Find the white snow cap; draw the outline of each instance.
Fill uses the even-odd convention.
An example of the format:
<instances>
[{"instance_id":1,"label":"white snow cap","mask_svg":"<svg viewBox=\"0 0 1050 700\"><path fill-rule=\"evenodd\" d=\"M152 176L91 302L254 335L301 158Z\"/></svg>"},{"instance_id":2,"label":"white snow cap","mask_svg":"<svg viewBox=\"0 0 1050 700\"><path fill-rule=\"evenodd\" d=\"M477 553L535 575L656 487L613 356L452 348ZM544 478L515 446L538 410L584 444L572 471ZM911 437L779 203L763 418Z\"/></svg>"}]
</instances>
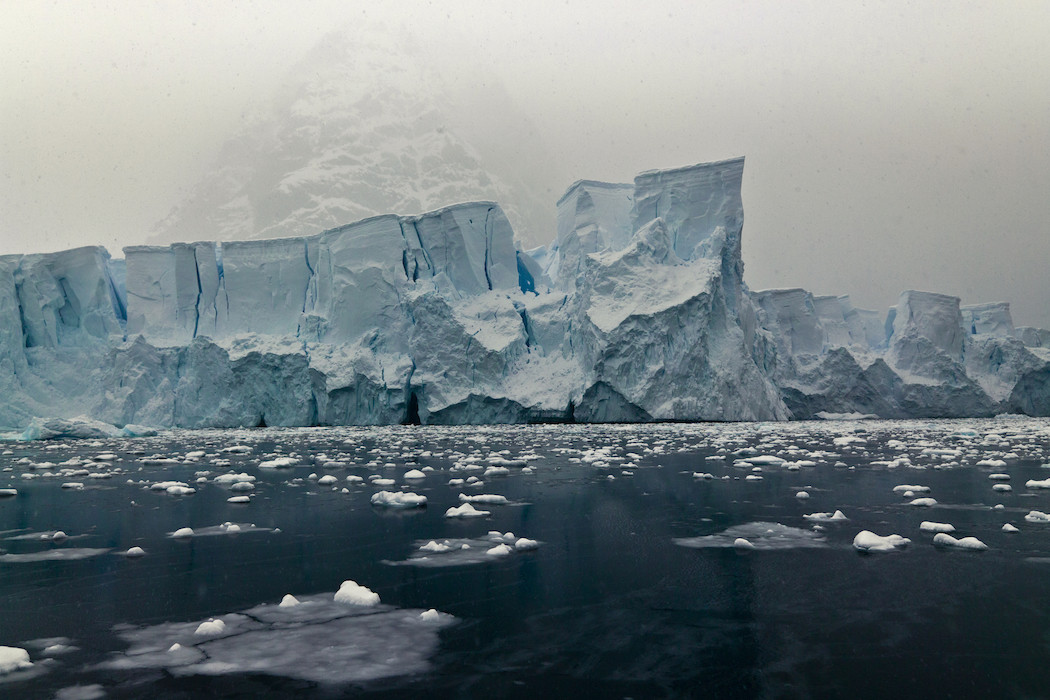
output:
<instances>
[{"instance_id":1,"label":"white snow cap","mask_svg":"<svg viewBox=\"0 0 1050 700\"><path fill-rule=\"evenodd\" d=\"M912 541L897 534L886 536L880 536L870 531L866 530L857 534L852 545L859 551L894 551L905 547Z\"/></svg>"},{"instance_id":2,"label":"white snow cap","mask_svg":"<svg viewBox=\"0 0 1050 700\"><path fill-rule=\"evenodd\" d=\"M0 676L24 669L32 666L28 652L24 649L16 647L0 646Z\"/></svg>"},{"instance_id":3,"label":"white snow cap","mask_svg":"<svg viewBox=\"0 0 1050 700\"><path fill-rule=\"evenodd\" d=\"M340 603L351 605L368 607L380 604L380 596L366 587L362 586L351 580L346 580L341 584L339 589L334 595L334 601Z\"/></svg>"}]
</instances>

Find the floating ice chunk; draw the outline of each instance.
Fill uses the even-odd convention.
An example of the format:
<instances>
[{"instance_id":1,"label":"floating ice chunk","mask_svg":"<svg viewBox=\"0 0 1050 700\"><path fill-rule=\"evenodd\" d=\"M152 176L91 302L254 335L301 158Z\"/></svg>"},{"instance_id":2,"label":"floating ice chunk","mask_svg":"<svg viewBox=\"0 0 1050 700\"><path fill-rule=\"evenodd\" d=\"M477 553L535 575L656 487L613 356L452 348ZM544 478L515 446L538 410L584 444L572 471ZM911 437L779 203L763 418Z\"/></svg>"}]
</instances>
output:
<instances>
[{"instance_id":1,"label":"floating ice chunk","mask_svg":"<svg viewBox=\"0 0 1050 700\"><path fill-rule=\"evenodd\" d=\"M785 463L786 459L771 455L759 455L761 456L750 457L746 460L751 464L757 466L779 466Z\"/></svg>"},{"instance_id":2,"label":"floating ice chunk","mask_svg":"<svg viewBox=\"0 0 1050 700\"><path fill-rule=\"evenodd\" d=\"M759 481L763 480L763 477L759 475L755 474L750 474L745 477L745 481Z\"/></svg>"},{"instance_id":3,"label":"floating ice chunk","mask_svg":"<svg viewBox=\"0 0 1050 700\"><path fill-rule=\"evenodd\" d=\"M193 537L195 533L193 529L189 527L184 527L178 529L172 533L171 537L180 539L185 538L189 538Z\"/></svg>"},{"instance_id":4,"label":"floating ice chunk","mask_svg":"<svg viewBox=\"0 0 1050 700\"><path fill-rule=\"evenodd\" d=\"M395 480L390 478L376 477L370 478L371 485L379 487L386 487L395 485Z\"/></svg>"},{"instance_id":5,"label":"floating ice chunk","mask_svg":"<svg viewBox=\"0 0 1050 700\"><path fill-rule=\"evenodd\" d=\"M1002 527L1002 531L1005 533L1015 533L1020 532L1018 528L1010 523L1005 523Z\"/></svg>"},{"instance_id":6,"label":"floating ice chunk","mask_svg":"<svg viewBox=\"0 0 1050 700\"><path fill-rule=\"evenodd\" d=\"M394 508L401 508L405 509L410 508L425 507L427 500L427 496L408 492L379 491L372 495L371 502L373 505Z\"/></svg>"},{"instance_id":7,"label":"floating ice chunk","mask_svg":"<svg viewBox=\"0 0 1050 700\"><path fill-rule=\"evenodd\" d=\"M76 490L84 490L84 484L80 482L66 482L61 484L61 489Z\"/></svg>"},{"instance_id":8,"label":"floating ice chunk","mask_svg":"<svg viewBox=\"0 0 1050 700\"><path fill-rule=\"evenodd\" d=\"M278 607L285 608L297 606L301 604L299 600L290 594L285 594L280 602Z\"/></svg>"},{"instance_id":9,"label":"floating ice chunk","mask_svg":"<svg viewBox=\"0 0 1050 700\"><path fill-rule=\"evenodd\" d=\"M267 469L286 468L296 466L299 462L298 458L288 457L279 457L274 459L263 461L258 464L259 468Z\"/></svg>"},{"instance_id":10,"label":"floating ice chunk","mask_svg":"<svg viewBox=\"0 0 1050 700\"><path fill-rule=\"evenodd\" d=\"M997 511L1005 510L1005 506L1002 504L997 504L991 508L994 510L999 510Z\"/></svg>"},{"instance_id":11,"label":"floating ice chunk","mask_svg":"<svg viewBox=\"0 0 1050 700\"><path fill-rule=\"evenodd\" d=\"M682 546L694 548L723 547L735 547L738 539L746 540L757 550L774 550L800 548L818 548L827 546L825 539L818 533L808 530L786 526L778 523L762 522L753 522L742 525L733 526L717 534L690 538L674 538L674 543Z\"/></svg>"},{"instance_id":12,"label":"floating ice chunk","mask_svg":"<svg viewBox=\"0 0 1050 700\"><path fill-rule=\"evenodd\" d=\"M191 460L197 461L204 457L206 453L203 449L189 452L185 455L186 459Z\"/></svg>"},{"instance_id":13,"label":"floating ice chunk","mask_svg":"<svg viewBox=\"0 0 1050 700\"><path fill-rule=\"evenodd\" d=\"M755 545L747 539L742 537L737 537L733 542L733 546L739 549L755 549Z\"/></svg>"},{"instance_id":14,"label":"floating ice chunk","mask_svg":"<svg viewBox=\"0 0 1050 700\"><path fill-rule=\"evenodd\" d=\"M870 531L866 530L857 534L854 539L853 544L854 548L860 551L894 551L905 547L912 541L897 534L886 536L880 536Z\"/></svg>"},{"instance_id":15,"label":"floating ice chunk","mask_svg":"<svg viewBox=\"0 0 1050 700\"><path fill-rule=\"evenodd\" d=\"M380 601L379 595L366 587L362 586L351 580L346 580L340 586L339 590L335 593L333 598L335 602L344 604L367 607L378 605Z\"/></svg>"},{"instance_id":16,"label":"floating ice chunk","mask_svg":"<svg viewBox=\"0 0 1050 700\"><path fill-rule=\"evenodd\" d=\"M18 491L13 488L5 488L0 490L0 498L13 497L18 496Z\"/></svg>"},{"instance_id":17,"label":"floating ice chunk","mask_svg":"<svg viewBox=\"0 0 1050 700\"><path fill-rule=\"evenodd\" d=\"M253 483L242 481L234 483L230 487L230 491L238 492L253 491L255 487ZM333 484L336 478L332 477L332 482Z\"/></svg>"},{"instance_id":18,"label":"floating ice chunk","mask_svg":"<svg viewBox=\"0 0 1050 700\"><path fill-rule=\"evenodd\" d=\"M451 507L445 512L445 517L450 518L460 518L481 517L490 515L489 511L475 509L470 503L463 503L457 507Z\"/></svg>"},{"instance_id":19,"label":"floating ice chunk","mask_svg":"<svg viewBox=\"0 0 1050 700\"><path fill-rule=\"evenodd\" d=\"M944 532L940 532L934 536L933 541L935 545L978 551L984 550L988 550L988 546L975 537L966 537L957 539Z\"/></svg>"},{"instance_id":20,"label":"floating ice chunk","mask_svg":"<svg viewBox=\"0 0 1050 700\"><path fill-rule=\"evenodd\" d=\"M28 668L32 666L28 652L24 649L16 647L0 646L0 676Z\"/></svg>"},{"instance_id":21,"label":"floating ice chunk","mask_svg":"<svg viewBox=\"0 0 1050 700\"><path fill-rule=\"evenodd\" d=\"M225 453L238 454L247 454L252 452L253 448L247 445L235 445L222 448L221 452Z\"/></svg>"},{"instance_id":22,"label":"floating ice chunk","mask_svg":"<svg viewBox=\"0 0 1050 700\"><path fill-rule=\"evenodd\" d=\"M215 477L213 481L217 484L236 484L242 482L256 482L256 477L247 473L243 472L241 473L235 473L223 474Z\"/></svg>"},{"instance_id":23,"label":"floating ice chunk","mask_svg":"<svg viewBox=\"0 0 1050 700\"><path fill-rule=\"evenodd\" d=\"M803 515L803 518L807 520L820 522L829 521L843 521L848 519L841 510L837 510L832 513L821 512Z\"/></svg>"},{"instance_id":24,"label":"floating ice chunk","mask_svg":"<svg viewBox=\"0 0 1050 700\"><path fill-rule=\"evenodd\" d=\"M465 482L465 480L461 478L451 478L448 483L449 486L462 486Z\"/></svg>"},{"instance_id":25,"label":"floating ice chunk","mask_svg":"<svg viewBox=\"0 0 1050 700\"><path fill-rule=\"evenodd\" d=\"M1032 522L1045 523L1050 522L1050 515L1041 511L1031 510L1025 517L1026 522Z\"/></svg>"},{"instance_id":26,"label":"floating ice chunk","mask_svg":"<svg viewBox=\"0 0 1050 700\"><path fill-rule=\"evenodd\" d=\"M235 523L228 522L221 525L221 526L226 532L231 533L241 532L241 527Z\"/></svg>"},{"instance_id":27,"label":"floating ice chunk","mask_svg":"<svg viewBox=\"0 0 1050 700\"><path fill-rule=\"evenodd\" d=\"M145 556L146 553L144 549L138 546L133 546L124 553L127 558L139 558Z\"/></svg>"},{"instance_id":28,"label":"floating ice chunk","mask_svg":"<svg viewBox=\"0 0 1050 700\"><path fill-rule=\"evenodd\" d=\"M908 502L908 505L919 507L931 507L938 504L937 503L936 499L927 497L913 499L913 500Z\"/></svg>"},{"instance_id":29,"label":"floating ice chunk","mask_svg":"<svg viewBox=\"0 0 1050 700\"><path fill-rule=\"evenodd\" d=\"M501 476L509 474L509 469L503 466L490 466L484 470L483 476L487 477L490 476Z\"/></svg>"},{"instance_id":30,"label":"floating ice chunk","mask_svg":"<svg viewBox=\"0 0 1050 700\"><path fill-rule=\"evenodd\" d=\"M535 550L540 546L538 541L522 537L516 540L514 544L515 549L519 551L524 551Z\"/></svg>"},{"instance_id":31,"label":"floating ice chunk","mask_svg":"<svg viewBox=\"0 0 1050 700\"><path fill-rule=\"evenodd\" d=\"M1007 465L1006 461L995 459L986 459L977 462L975 466L982 467L987 467L999 469L1006 467Z\"/></svg>"},{"instance_id":32,"label":"floating ice chunk","mask_svg":"<svg viewBox=\"0 0 1050 700\"><path fill-rule=\"evenodd\" d=\"M360 484L364 481L363 477L356 475L348 475L345 480L347 483L354 484Z\"/></svg>"},{"instance_id":33,"label":"floating ice chunk","mask_svg":"<svg viewBox=\"0 0 1050 700\"><path fill-rule=\"evenodd\" d=\"M56 542L60 542L65 540L69 537L64 531L58 530L51 534L47 539L49 539Z\"/></svg>"},{"instance_id":34,"label":"floating ice chunk","mask_svg":"<svg viewBox=\"0 0 1050 700\"><path fill-rule=\"evenodd\" d=\"M403 477L404 480L417 480L426 478L426 474L422 471L418 469L413 469L406 472Z\"/></svg>"},{"instance_id":35,"label":"floating ice chunk","mask_svg":"<svg viewBox=\"0 0 1050 700\"><path fill-rule=\"evenodd\" d=\"M318 478L318 485L331 485L337 483L337 477L330 475L326 475Z\"/></svg>"},{"instance_id":36,"label":"floating ice chunk","mask_svg":"<svg viewBox=\"0 0 1050 700\"><path fill-rule=\"evenodd\" d=\"M1001 473L993 473L988 475L989 480L1004 481L1009 481L1011 478L1009 474Z\"/></svg>"},{"instance_id":37,"label":"floating ice chunk","mask_svg":"<svg viewBox=\"0 0 1050 700\"><path fill-rule=\"evenodd\" d=\"M948 523L942 523L930 521L923 521L920 525L920 530L925 532L944 533L956 532L956 528L952 525Z\"/></svg>"},{"instance_id":38,"label":"floating ice chunk","mask_svg":"<svg viewBox=\"0 0 1050 700\"><path fill-rule=\"evenodd\" d=\"M810 498L810 494L808 492L804 491L799 491L794 495L798 499L806 499Z\"/></svg>"},{"instance_id":39,"label":"floating ice chunk","mask_svg":"<svg viewBox=\"0 0 1050 700\"><path fill-rule=\"evenodd\" d=\"M992 486L992 490L999 492L1012 492L1012 487L1008 484L997 483Z\"/></svg>"},{"instance_id":40,"label":"floating ice chunk","mask_svg":"<svg viewBox=\"0 0 1050 700\"><path fill-rule=\"evenodd\" d=\"M929 493L931 489L927 486L917 485L898 485L893 488L894 493L902 494L907 492L918 493Z\"/></svg>"},{"instance_id":41,"label":"floating ice chunk","mask_svg":"<svg viewBox=\"0 0 1050 700\"><path fill-rule=\"evenodd\" d=\"M227 503L240 504L250 503L251 500L249 496L245 495L240 495L238 496L234 496L227 499Z\"/></svg>"},{"instance_id":42,"label":"floating ice chunk","mask_svg":"<svg viewBox=\"0 0 1050 700\"><path fill-rule=\"evenodd\" d=\"M164 490L168 495L179 496L190 495L194 494L196 490L191 487L183 485L173 485Z\"/></svg>"},{"instance_id":43,"label":"floating ice chunk","mask_svg":"<svg viewBox=\"0 0 1050 700\"><path fill-rule=\"evenodd\" d=\"M433 540L431 540L426 544L419 547L420 550L435 553L443 553L451 550L452 546L446 542L444 543L439 543Z\"/></svg>"},{"instance_id":44,"label":"floating ice chunk","mask_svg":"<svg viewBox=\"0 0 1050 700\"><path fill-rule=\"evenodd\" d=\"M464 503L477 503L493 505L504 505L509 503L508 499L504 496L495 494L485 494L467 495L460 492L459 500Z\"/></svg>"},{"instance_id":45,"label":"floating ice chunk","mask_svg":"<svg viewBox=\"0 0 1050 700\"><path fill-rule=\"evenodd\" d=\"M1025 483L1026 488L1033 489L1050 489L1050 478L1043 480L1029 480Z\"/></svg>"},{"instance_id":46,"label":"floating ice chunk","mask_svg":"<svg viewBox=\"0 0 1050 700\"><path fill-rule=\"evenodd\" d=\"M485 551L485 554L489 556L505 556L511 554L514 550L505 543L501 543Z\"/></svg>"},{"instance_id":47,"label":"floating ice chunk","mask_svg":"<svg viewBox=\"0 0 1050 700\"><path fill-rule=\"evenodd\" d=\"M142 437L150 437L158 435L158 430L147 426L134 424L126 424L121 430L121 436L133 438Z\"/></svg>"},{"instance_id":48,"label":"floating ice chunk","mask_svg":"<svg viewBox=\"0 0 1050 700\"><path fill-rule=\"evenodd\" d=\"M430 622L439 621L440 615L437 610L432 608L420 613L419 617L421 621Z\"/></svg>"},{"instance_id":49,"label":"floating ice chunk","mask_svg":"<svg viewBox=\"0 0 1050 700\"><path fill-rule=\"evenodd\" d=\"M220 619L213 619L200 623L193 634L200 636L213 636L221 634L226 630L226 623Z\"/></svg>"},{"instance_id":50,"label":"floating ice chunk","mask_svg":"<svg viewBox=\"0 0 1050 700\"><path fill-rule=\"evenodd\" d=\"M693 472L692 474L693 478L697 479L708 480L712 480L715 478L714 475L706 472Z\"/></svg>"}]
</instances>

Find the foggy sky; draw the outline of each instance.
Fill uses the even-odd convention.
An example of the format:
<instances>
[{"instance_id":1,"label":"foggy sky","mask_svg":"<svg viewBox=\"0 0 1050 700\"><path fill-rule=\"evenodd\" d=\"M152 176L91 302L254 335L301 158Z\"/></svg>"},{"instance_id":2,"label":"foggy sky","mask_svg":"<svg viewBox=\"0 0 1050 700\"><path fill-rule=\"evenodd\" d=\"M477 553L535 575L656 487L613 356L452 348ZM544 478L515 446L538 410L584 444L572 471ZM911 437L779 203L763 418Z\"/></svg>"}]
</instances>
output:
<instances>
[{"instance_id":1,"label":"foggy sky","mask_svg":"<svg viewBox=\"0 0 1050 700\"><path fill-rule=\"evenodd\" d=\"M575 178L629 181L637 172L745 155L745 279L753 289L800 286L820 294L850 293L855 305L884 311L903 289L916 288L961 296L964 303L1010 300L1017 325L1050 325L1050 3L756 2L653 3L629 2L486 2L314 3L94 2L52 4L0 1L0 254L48 251L89 244L104 244L117 257L123 245L138 244L200 178L252 102L266 98L291 64L330 28L362 20L389 22L436 46L444 72L467 87L479 61L505 81L506 90L538 127L550 155L520 164L526 177L551 193L551 204Z\"/></svg>"}]
</instances>

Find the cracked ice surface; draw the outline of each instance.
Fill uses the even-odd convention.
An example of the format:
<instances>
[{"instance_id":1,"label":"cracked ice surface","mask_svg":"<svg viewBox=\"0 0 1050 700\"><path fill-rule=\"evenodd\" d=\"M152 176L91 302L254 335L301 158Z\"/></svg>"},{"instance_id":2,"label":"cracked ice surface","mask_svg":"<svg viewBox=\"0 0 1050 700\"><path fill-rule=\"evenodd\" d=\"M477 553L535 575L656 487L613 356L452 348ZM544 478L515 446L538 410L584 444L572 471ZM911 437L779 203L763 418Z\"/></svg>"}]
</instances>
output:
<instances>
[{"instance_id":1,"label":"cracked ice surface","mask_svg":"<svg viewBox=\"0 0 1050 700\"><path fill-rule=\"evenodd\" d=\"M299 679L324 684L342 684L424 672L438 644L438 631L454 622L452 615L420 616L425 611L382 606L359 608L334 602L330 593L299 597L299 605L264 604L244 611L213 618L224 623L224 628L210 635L196 635L201 622L167 623L147 627L118 629L119 636L131 646L99 666L108 669L163 669L177 676L200 675L210 676L255 673Z\"/></svg>"}]
</instances>

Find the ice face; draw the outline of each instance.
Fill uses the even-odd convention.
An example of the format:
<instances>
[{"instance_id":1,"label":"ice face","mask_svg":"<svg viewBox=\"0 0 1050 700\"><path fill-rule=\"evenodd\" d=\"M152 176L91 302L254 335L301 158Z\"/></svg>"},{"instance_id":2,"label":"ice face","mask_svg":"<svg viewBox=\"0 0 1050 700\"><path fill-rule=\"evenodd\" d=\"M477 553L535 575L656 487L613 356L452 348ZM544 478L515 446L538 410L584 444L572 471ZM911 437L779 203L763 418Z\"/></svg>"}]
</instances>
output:
<instances>
[{"instance_id":1,"label":"ice face","mask_svg":"<svg viewBox=\"0 0 1050 700\"><path fill-rule=\"evenodd\" d=\"M113 425L211 427L357 424L526 422L531 421L763 420L837 415L920 416L982 416L1011 411L1050 415L1050 341L1037 330L1014 331L1006 303L961 307L956 297L908 290L886 317L853 307L847 297L816 297L801 288L750 293L742 280L742 159L639 174L633 186L581 180L559 201L559 233L549 249L522 253L503 211L493 202L470 202L415 216L382 215L300 238L127 248L125 261L112 261L100 247L0 259L0 388L10 400L0 403L0 426L29 436L24 427L83 414Z\"/></svg>"}]
</instances>

